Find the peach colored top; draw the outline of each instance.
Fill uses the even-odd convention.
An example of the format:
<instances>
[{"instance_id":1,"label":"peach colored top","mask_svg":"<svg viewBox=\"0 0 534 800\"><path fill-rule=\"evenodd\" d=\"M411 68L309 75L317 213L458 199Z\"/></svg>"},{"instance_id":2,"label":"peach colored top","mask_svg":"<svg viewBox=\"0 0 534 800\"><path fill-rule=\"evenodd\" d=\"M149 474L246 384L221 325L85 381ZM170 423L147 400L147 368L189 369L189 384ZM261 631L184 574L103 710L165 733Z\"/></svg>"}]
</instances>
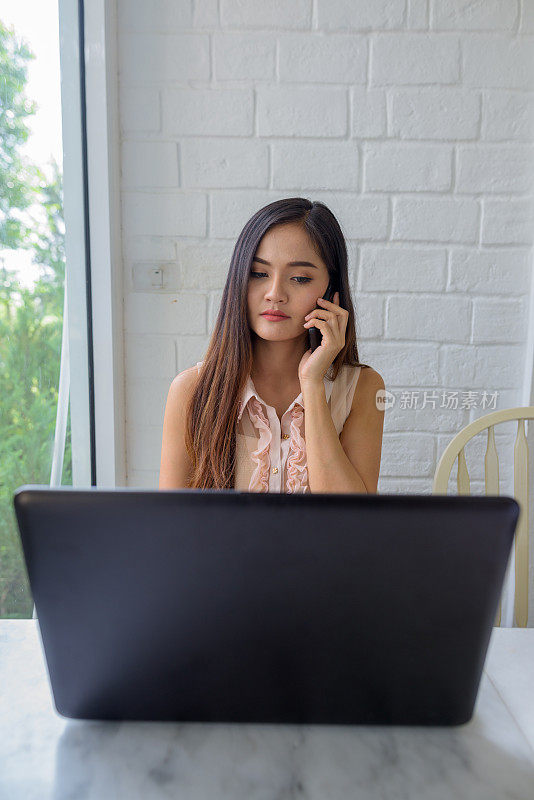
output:
<instances>
[{"instance_id":1,"label":"peach colored top","mask_svg":"<svg viewBox=\"0 0 534 800\"><path fill-rule=\"evenodd\" d=\"M304 418L305 410L302 392L295 398L283 415L280 422L274 407L267 405L258 394L249 375L239 406L238 425L236 433L236 472L234 488L243 491L260 492L301 493L310 492L306 462L306 448L304 434ZM350 412L354 393L361 369L357 366L343 365L335 381L324 378L326 400L339 437ZM197 362L198 372L203 362Z\"/></svg>"}]
</instances>

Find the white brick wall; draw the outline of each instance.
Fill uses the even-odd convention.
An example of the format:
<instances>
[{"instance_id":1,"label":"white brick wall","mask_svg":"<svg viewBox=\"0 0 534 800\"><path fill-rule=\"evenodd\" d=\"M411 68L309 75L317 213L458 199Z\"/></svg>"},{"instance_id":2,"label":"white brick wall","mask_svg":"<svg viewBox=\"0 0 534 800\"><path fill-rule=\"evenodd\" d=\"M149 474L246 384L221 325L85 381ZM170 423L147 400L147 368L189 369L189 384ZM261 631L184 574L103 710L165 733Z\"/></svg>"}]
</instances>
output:
<instances>
[{"instance_id":1,"label":"white brick wall","mask_svg":"<svg viewBox=\"0 0 534 800\"><path fill-rule=\"evenodd\" d=\"M486 410L462 403L462 391L499 392L497 408L519 404L526 339L534 225L534 0L409 0L246 0L119 0L119 49L127 398L128 484L157 487L164 404L171 377L203 357L219 303L235 239L249 215L271 200L297 194L326 202L338 218L347 238L362 360L377 368L398 402L386 414L379 492L430 492L437 461L454 433ZM476 441L467 453L475 491L483 491L482 450ZM459 392L458 408L439 407L443 391ZM510 454L514 431L497 434L498 444ZM422 404L424 390L438 396L436 407ZM503 466L503 492L511 479L510 468ZM410 407L411 392L419 392L418 408Z\"/></svg>"}]
</instances>

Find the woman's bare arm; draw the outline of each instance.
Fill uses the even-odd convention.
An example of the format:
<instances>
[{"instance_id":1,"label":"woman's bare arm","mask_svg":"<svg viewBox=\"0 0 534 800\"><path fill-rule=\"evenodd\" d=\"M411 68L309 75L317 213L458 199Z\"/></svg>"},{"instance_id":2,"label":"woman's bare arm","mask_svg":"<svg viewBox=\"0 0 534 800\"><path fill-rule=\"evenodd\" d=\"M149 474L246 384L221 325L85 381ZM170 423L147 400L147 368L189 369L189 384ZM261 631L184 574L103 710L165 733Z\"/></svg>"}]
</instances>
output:
<instances>
[{"instance_id":1,"label":"woman's bare arm","mask_svg":"<svg viewBox=\"0 0 534 800\"><path fill-rule=\"evenodd\" d=\"M163 425L161 458L159 478L159 489L173 489L186 488L188 480L192 472L193 466L186 450L185 443L186 418L185 413L198 379L197 367L195 366L182 372L174 378L169 389L166 405Z\"/></svg>"}]
</instances>

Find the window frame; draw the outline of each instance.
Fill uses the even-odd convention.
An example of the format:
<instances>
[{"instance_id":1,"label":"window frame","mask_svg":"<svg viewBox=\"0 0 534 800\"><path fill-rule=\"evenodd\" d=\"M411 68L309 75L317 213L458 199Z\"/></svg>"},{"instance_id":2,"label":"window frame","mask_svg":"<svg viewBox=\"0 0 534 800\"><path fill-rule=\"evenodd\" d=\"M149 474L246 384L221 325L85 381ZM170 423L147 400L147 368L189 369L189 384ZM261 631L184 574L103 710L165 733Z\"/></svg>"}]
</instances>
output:
<instances>
[{"instance_id":1,"label":"window frame","mask_svg":"<svg viewBox=\"0 0 534 800\"><path fill-rule=\"evenodd\" d=\"M116 0L90 0L58 0L60 43L64 190L65 245L68 279L66 283L69 348L73 486L112 487L125 485L124 353L122 299L122 267L120 213L119 130L117 72Z\"/></svg>"}]
</instances>

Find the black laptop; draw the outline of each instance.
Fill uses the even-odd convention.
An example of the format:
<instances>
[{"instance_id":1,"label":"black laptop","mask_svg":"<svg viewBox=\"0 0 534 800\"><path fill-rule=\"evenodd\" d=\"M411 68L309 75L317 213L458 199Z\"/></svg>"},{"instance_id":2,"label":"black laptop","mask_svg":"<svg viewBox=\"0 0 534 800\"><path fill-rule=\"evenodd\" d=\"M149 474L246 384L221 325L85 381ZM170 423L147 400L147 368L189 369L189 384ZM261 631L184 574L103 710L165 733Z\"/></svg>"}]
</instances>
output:
<instances>
[{"instance_id":1,"label":"black laptop","mask_svg":"<svg viewBox=\"0 0 534 800\"><path fill-rule=\"evenodd\" d=\"M516 500L506 496L298 494L253 493L228 490L167 490L74 488L25 485L15 490L14 504L55 706L63 717L92 720L124 720L407 725L460 725L471 720L520 509Z\"/></svg>"}]
</instances>

